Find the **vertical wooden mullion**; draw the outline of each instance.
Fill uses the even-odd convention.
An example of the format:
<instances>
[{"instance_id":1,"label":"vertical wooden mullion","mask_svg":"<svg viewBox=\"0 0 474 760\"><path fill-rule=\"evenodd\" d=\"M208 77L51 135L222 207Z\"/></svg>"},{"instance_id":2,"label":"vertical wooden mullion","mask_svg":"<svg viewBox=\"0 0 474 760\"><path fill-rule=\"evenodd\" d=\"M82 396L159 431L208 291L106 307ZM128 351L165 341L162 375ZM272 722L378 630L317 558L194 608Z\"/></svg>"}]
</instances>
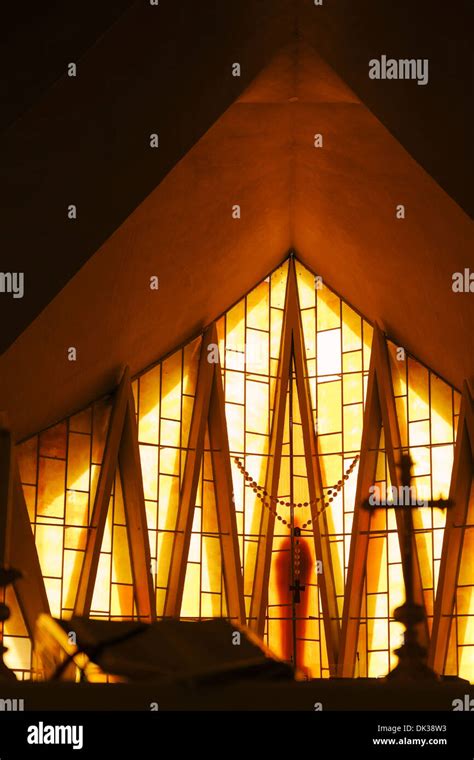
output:
<instances>
[{"instance_id":1,"label":"vertical wooden mullion","mask_svg":"<svg viewBox=\"0 0 474 760\"><path fill-rule=\"evenodd\" d=\"M376 357L376 371L382 422L384 427L386 456L388 461L391 483L398 489L402 486L399 464L401 453L401 441L394 397L392 380L388 352L385 338L379 326L374 325L373 349ZM413 577L413 587L414 601L421 606L425 607L419 558L415 535L413 533L412 538ZM404 575L406 576L404 543L405 545L405 514L403 508L395 508L395 515ZM429 638L428 624L425 616L424 623L420 624L418 633L420 644L428 648Z\"/></svg>"},{"instance_id":2,"label":"vertical wooden mullion","mask_svg":"<svg viewBox=\"0 0 474 760\"><path fill-rule=\"evenodd\" d=\"M268 494L277 495L279 485L287 390L290 376L292 345L292 332L287 309L290 277L288 274L285 302L285 306L280 347L280 355L275 386L275 396L265 483L265 489ZM264 635L270 573L275 516L268 508L262 507L259 532L257 543L257 552L250 610L249 625L260 637Z\"/></svg>"},{"instance_id":3,"label":"vertical wooden mullion","mask_svg":"<svg viewBox=\"0 0 474 760\"><path fill-rule=\"evenodd\" d=\"M445 670L460 567L465 530L463 526L467 523L474 470L474 404L467 382L464 387L458 426L449 496L454 504L447 514L434 610L433 623L428 662L435 671L442 674Z\"/></svg>"},{"instance_id":4,"label":"vertical wooden mullion","mask_svg":"<svg viewBox=\"0 0 474 760\"><path fill-rule=\"evenodd\" d=\"M216 334L212 325L203 335L200 356L195 398L188 442L188 448L182 482L176 526L173 541L169 578L165 601L164 617L179 617L181 608L194 513L196 496L199 480L203 455L205 431L208 418L211 392L215 369L214 354L217 350Z\"/></svg>"},{"instance_id":5,"label":"vertical wooden mullion","mask_svg":"<svg viewBox=\"0 0 474 760\"><path fill-rule=\"evenodd\" d=\"M141 621L152 622L156 619L156 610L155 595L151 570L151 560L140 457L137 428L132 388L129 381L127 387L127 404L121 442L118 455L123 498L135 598L138 616Z\"/></svg>"},{"instance_id":6,"label":"vertical wooden mullion","mask_svg":"<svg viewBox=\"0 0 474 760\"><path fill-rule=\"evenodd\" d=\"M15 595L31 641L33 641L37 617L43 613L49 613L49 604L24 495L11 434L9 430L2 428L0 432L0 565L7 568L12 567L22 572L22 576L15 584Z\"/></svg>"},{"instance_id":7,"label":"vertical wooden mullion","mask_svg":"<svg viewBox=\"0 0 474 760\"><path fill-rule=\"evenodd\" d=\"M11 542L10 553L11 565L22 572L22 576L15 584L15 594L30 638L33 643L37 618L41 614L50 612L48 599L34 537L32 530L17 464L15 461L14 470L14 512L11 527Z\"/></svg>"},{"instance_id":8,"label":"vertical wooden mullion","mask_svg":"<svg viewBox=\"0 0 474 760\"><path fill-rule=\"evenodd\" d=\"M366 401L364 413L360 457L350 544L347 577L345 587L341 637L341 647L338 665L338 673L340 677L352 678L354 674L359 634L361 612L368 551L370 519L370 512L362 507L363 501L368 497L369 489L375 482L380 434L381 411L378 396L376 373L376 358L373 350L371 356Z\"/></svg>"},{"instance_id":9,"label":"vertical wooden mullion","mask_svg":"<svg viewBox=\"0 0 474 760\"><path fill-rule=\"evenodd\" d=\"M309 495L312 503L311 508L313 535L316 557L322 561L323 572L319 577L318 583L321 595L322 610L330 674L335 675L339 650L340 630L336 587L332 554L329 539L329 529L326 512L323 512L318 518L318 505L323 506L324 496L317 439L314 426L310 392L304 347L304 339L301 320L294 262L290 261L288 278L290 278L288 309L292 327L296 382L301 419ZM319 504L315 503L319 497Z\"/></svg>"},{"instance_id":10,"label":"vertical wooden mullion","mask_svg":"<svg viewBox=\"0 0 474 760\"><path fill-rule=\"evenodd\" d=\"M384 425L385 447L392 485L399 487L401 483L398 465L401 452L401 443L387 348L385 339L379 326L375 324L373 337L366 404L364 418L358 479L352 529L350 552L343 613L341 655L338 674L345 677L352 677L354 672L359 630L364 576L365 578L369 536L370 512L360 506L367 497L375 479L381 425ZM424 602L420 569L415 537L413 536L414 571L413 576L414 598L417 603L424 606ZM404 516L401 509L395 509L396 518L402 561L404 556ZM426 620L419 633L420 643L426 647L428 643L428 629Z\"/></svg>"},{"instance_id":11,"label":"vertical wooden mullion","mask_svg":"<svg viewBox=\"0 0 474 760\"><path fill-rule=\"evenodd\" d=\"M74 606L74 616L88 616L90 612L94 590L107 516L112 486L117 468L118 456L128 401L128 389L130 382L129 370L126 368L114 399L99 477L87 538L86 546Z\"/></svg>"},{"instance_id":12,"label":"vertical wooden mullion","mask_svg":"<svg viewBox=\"0 0 474 760\"><path fill-rule=\"evenodd\" d=\"M231 620L241 624L245 623L246 617L242 577L234 500L227 427L225 413L225 403L220 364L216 364L210 400L209 415L209 434L215 489L217 517L219 531L221 538L221 550L228 615ZM214 331L214 342L217 342L217 333Z\"/></svg>"}]
</instances>

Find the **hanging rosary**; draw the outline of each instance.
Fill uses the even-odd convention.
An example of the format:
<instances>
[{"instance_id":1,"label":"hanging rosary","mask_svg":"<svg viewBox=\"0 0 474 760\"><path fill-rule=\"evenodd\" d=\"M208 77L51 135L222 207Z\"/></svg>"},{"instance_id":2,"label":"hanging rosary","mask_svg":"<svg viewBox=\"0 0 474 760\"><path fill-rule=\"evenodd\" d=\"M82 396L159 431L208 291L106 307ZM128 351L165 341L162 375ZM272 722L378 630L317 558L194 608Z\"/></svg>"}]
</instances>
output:
<instances>
[{"instance_id":1,"label":"hanging rosary","mask_svg":"<svg viewBox=\"0 0 474 760\"><path fill-rule=\"evenodd\" d=\"M277 513L277 505L293 508L303 508L316 505L322 501L322 507L316 514L315 520L330 506L336 496L342 489L344 482L348 480L361 455L357 454L341 480L337 481L335 485L328 488L326 497L322 496L306 502L293 503L268 494L267 490L256 482L246 470L239 457L234 457L234 461L245 480L245 485L251 488L265 507L284 525L288 526L291 534L291 524ZM293 594L293 603L299 603L301 599L300 592L305 590L305 586L300 584L301 556L300 540L302 530L307 529L312 523L312 517L300 527L293 527L293 534L295 538L293 565L293 582L288 588Z\"/></svg>"},{"instance_id":2,"label":"hanging rosary","mask_svg":"<svg viewBox=\"0 0 474 760\"><path fill-rule=\"evenodd\" d=\"M320 500L323 504L322 508L317 512L317 518L326 509L330 506L338 492L343 488L344 481L348 480L359 459L359 454L357 454L341 480L337 481L336 485L332 486L327 489L327 502L324 496L318 497L316 499L302 503L293 503L268 494L264 487L256 482L245 469L239 457L234 457L234 461L244 477L247 486L251 488L266 508L280 521L289 527L290 523L279 515L278 516L276 505L279 504L283 506L295 508L301 508L316 505ZM300 531L307 528L313 523L311 518L301 526ZM271 501L265 501L268 497ZM272 506L272 501L276 506Z\"/></svg>"}]
</instances>

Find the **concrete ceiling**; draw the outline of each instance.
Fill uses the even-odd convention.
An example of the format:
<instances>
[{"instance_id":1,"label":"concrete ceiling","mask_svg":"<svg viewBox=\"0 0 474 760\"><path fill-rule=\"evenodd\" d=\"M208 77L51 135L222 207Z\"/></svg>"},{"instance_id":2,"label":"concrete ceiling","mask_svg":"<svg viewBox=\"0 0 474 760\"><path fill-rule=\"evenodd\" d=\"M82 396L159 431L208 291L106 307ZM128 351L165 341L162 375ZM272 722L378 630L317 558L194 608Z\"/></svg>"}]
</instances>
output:
<instances>
[{"instance_id":1,"label":"concrete ceiling","mask_svg":"<svg viewBox=\"0 0 474 760\"><path fill-rule=\"evenodd\" d=\"M472 143L468 93L472 90L472 63L468 30L472 24L472 0L452 0L447 11L443 0L398 0L390 3L377 0L326 0L318 7L313 0L161 0L156 7L143 0L83 0L79 3L44 0L40 3L5 3L0 30L0 126L2 270L25 272L25 295L20 301L0 295L0 354L8 347L244 90L283 45L300 38L312 45L428 173L467 211L473 207L471 172ZM430 83L422 88L409 81L373 81L367 75L369 59L384 53L398 57L429 57ZM160 133L160 151L150 151L147 137L153 130ZM65 216L68 203L77 204L79 217L72 225ZM75 80L66 76L66 64L75 61L79 71ZM231 77L231 62L241 62L241 77Z\"/></svg>"},{"instance_id":2,"label":"concrete ceiling","mask_svg":"<svg viewBox=\"0 0 474 760\"><path fill-rule=\"evenodd\" d=\"M284 48L103 245L0 359L0 407L8 411L17 440L67 415L113 387L125 363L136 373L200 331L275 267L291 249L371 321L380 320L390 336L456 386L474 372L474 295L452 293L451 275L472 263L472 226L466 214L413 159L378 120L306 43L297 43ZM395 207L402 202L406 208L405 220L395 219ZM67 362L67 347L77 347L77 362ZM314 133L323 134L324 148L313 148ZM159 291L149 290L149 277L159 276ZM231 205L241 205L241 220L232 219Z\"/></svg>"},{"instance_id":3,"label":"concrete ceiling","mask_svg":"<svg viewBox=\"0 0 474 760\"><path fill-rule=\"evenodd\" d=\"M0 297L0 352L5 350L218 118L287 40L293 28L293 0L239 0L238 4L214 0L163 0L155 7L144 0L105 0L111 27L101 34L105 12L95 13L90 0L76 18L76 4L57 0L45 0L49 19L39 23L40 7L31 21L31 47L22 42L27 19L7 46L2 70L13 72L13 81L6 88L2 119L7 125L0 142L2 174L1 194L2 270L25 272L25 294L22 300ZM79 216L73 224L67 217L67 205L75 203ZM68 61L77 61L77 78L65 76ZM150 150L149 135L159 132L160 150ZM56 56L43 54L44 39L49 39ZM241 62L241 77L231 76L231 63ZM99 35L92 45L92 29ZM56 34L63 44L54 42Z\"/></svg>"}]
</instances>

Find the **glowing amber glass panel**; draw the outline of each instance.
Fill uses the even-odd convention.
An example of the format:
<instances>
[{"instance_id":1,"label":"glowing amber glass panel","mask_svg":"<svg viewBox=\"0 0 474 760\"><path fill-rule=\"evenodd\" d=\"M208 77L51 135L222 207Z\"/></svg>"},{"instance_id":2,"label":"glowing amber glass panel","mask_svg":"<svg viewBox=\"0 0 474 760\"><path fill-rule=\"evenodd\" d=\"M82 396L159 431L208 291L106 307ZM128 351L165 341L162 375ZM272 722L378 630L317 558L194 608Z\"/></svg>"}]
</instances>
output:
<instances>
[{"instance_id":1,"label":"glowing amber glass panel","mask_svg":"<svg viewBox=\"0 0 474 760\"><path fill-rule=\"evenodd\" d=\"M454 389L415 359L389 341L388 345L394 394L402 444L408 448L413 461L414 486L420 499L446 498L449 493L455 442L455 412L459 402L459 395ZM420 508L413 513L416 542L429 627L431 628L442 546L442 540L446 516L443 511Z\"/></svg>"},{"instance_id":2,"label":"glowing amber glass panel","mask_svg":"<svg viewBox=\"0 0 474 760\"><path fill-rule=\"evenodd\" d=\"M295 262L313 419L318 438L323 485L326 490L344 479L344 485L326 512L339 608L342 612L358 467L346 481L343 477L359 451L373 332L372 327L314 273ZM265 482L289 267L285 262L220 318L217 325L231 460L235 507L247 612L250 606L262 505L253 490L246 485L232 458L236 455L259 485ZM106 397L18 446L21 477L52 613L66 618L71 614L103 455L112 401ZM139 375L133 384L147 519L158 615L163 611L196 389L201 343L200 336ZM416 488L427 498L448 494L459 409L459 394L425 367L389 341L390 366L402 444L412 453ZM403 602L404 594L398 538L393 510L372 519L356 672L362 676L383 675L395 664L393 650L400 642L400 625L393 620L393 610ZM221 549L208 437L198 490L185 583L182 615L193 619L226 614ZM130 618L136 615L120 479L116 477L111 497L91 613L97 617ZM328 664L312 532L305 530L300 542L304 556L306 588L296 643L298 663L309 676L328 676ZM269 646L287 658L290 651L288 593L289 532L278 520L272 550L266 636ZM472 677L473 628L472 529L466 527L447 670ZM445 519L443 512L419 509L414 518L425 600L431 625ZM293 400L291 437L289 429L289 401L285 413L285 432L278 497L303 502L309 500L299 406ZM17 671L28 673L30 646L16 608L4 636L15 644ZM377 484L390 486L382 433L377 468ZM302 523L309 517L308 509L301 509L296 518ZM281 513L287 520L289 509L281 506Z\"/></svg>"}]
</instances>

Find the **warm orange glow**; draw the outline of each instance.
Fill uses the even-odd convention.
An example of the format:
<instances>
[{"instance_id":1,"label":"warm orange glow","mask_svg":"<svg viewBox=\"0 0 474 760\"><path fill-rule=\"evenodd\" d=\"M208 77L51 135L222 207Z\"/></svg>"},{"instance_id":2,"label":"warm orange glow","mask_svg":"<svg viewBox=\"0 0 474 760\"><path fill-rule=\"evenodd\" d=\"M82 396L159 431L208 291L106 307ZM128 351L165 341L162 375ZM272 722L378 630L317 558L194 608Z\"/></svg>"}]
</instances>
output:
<instances>
[{"instance_id":1,"label":"warm orange glow","mask_svg":"<svg viewBox=\"0 0 474 760\"><path fill-rule=\"evenodd\" d=\"M238 456L255 482L265 484L281 340L288 267L286 262L223 316L217 324L246 612L250 610L262 505L253 489L248 487L232 458ZM60 618L71 616L109 422L111 400L106 398L19 446L22 481L52 613ZM296 271L313 418L317 429L323 486L327 489L340 481L360 449L373 330L369 323L297 261ZM139 376L133 384L145 502L158 616L163 614L184 467L195 396L201 339L196 339ZM427 498L448 496L460 395L413 358L397 355L397 346L388 342L394 394L402 445L410 449L418 495ZM296 650L298 666L310 677L329 675L312 529L305 530L300 540L302 594L296 605L297 621L293 630L291 582L291 539L287 527L277 521L272 547L266 637L269 647L288 660ZM405 598L395 514L378 512L372 517L356 671L359 676L381 676L397 663L392 651L399 645L402 626L393 620L393 611ZM205 453L199 481L185 580L181 616L194 619L225 615L227 608L209 441L206 434ZM115 477L91 609L92 617L133 618L135 608L126 523L119 476ZM447 672L457 672L472 680L474 669L474 528L465 532L456 609L458 620L451 633ZM357 466L326 512L339 615L342 611L358 470ZM445 520L443 512L419 509L413 516L426 606L431 624ZM290 484L289 410L287 406L278 497L303 503L309 500L300 413L293 386L293 479ZM5 628L5 643L11 648L6 659L11 666L29 672L30 648L17 604L13 601L12 617ZM382 433L376 476L378 485L390 486ZM300 508L294 522L301 525L310 517L309 508ZM289 508L281 506L278 513L290 520ZM474 522L472 503L469 522Z\"/></svg>"}]
</instances>

